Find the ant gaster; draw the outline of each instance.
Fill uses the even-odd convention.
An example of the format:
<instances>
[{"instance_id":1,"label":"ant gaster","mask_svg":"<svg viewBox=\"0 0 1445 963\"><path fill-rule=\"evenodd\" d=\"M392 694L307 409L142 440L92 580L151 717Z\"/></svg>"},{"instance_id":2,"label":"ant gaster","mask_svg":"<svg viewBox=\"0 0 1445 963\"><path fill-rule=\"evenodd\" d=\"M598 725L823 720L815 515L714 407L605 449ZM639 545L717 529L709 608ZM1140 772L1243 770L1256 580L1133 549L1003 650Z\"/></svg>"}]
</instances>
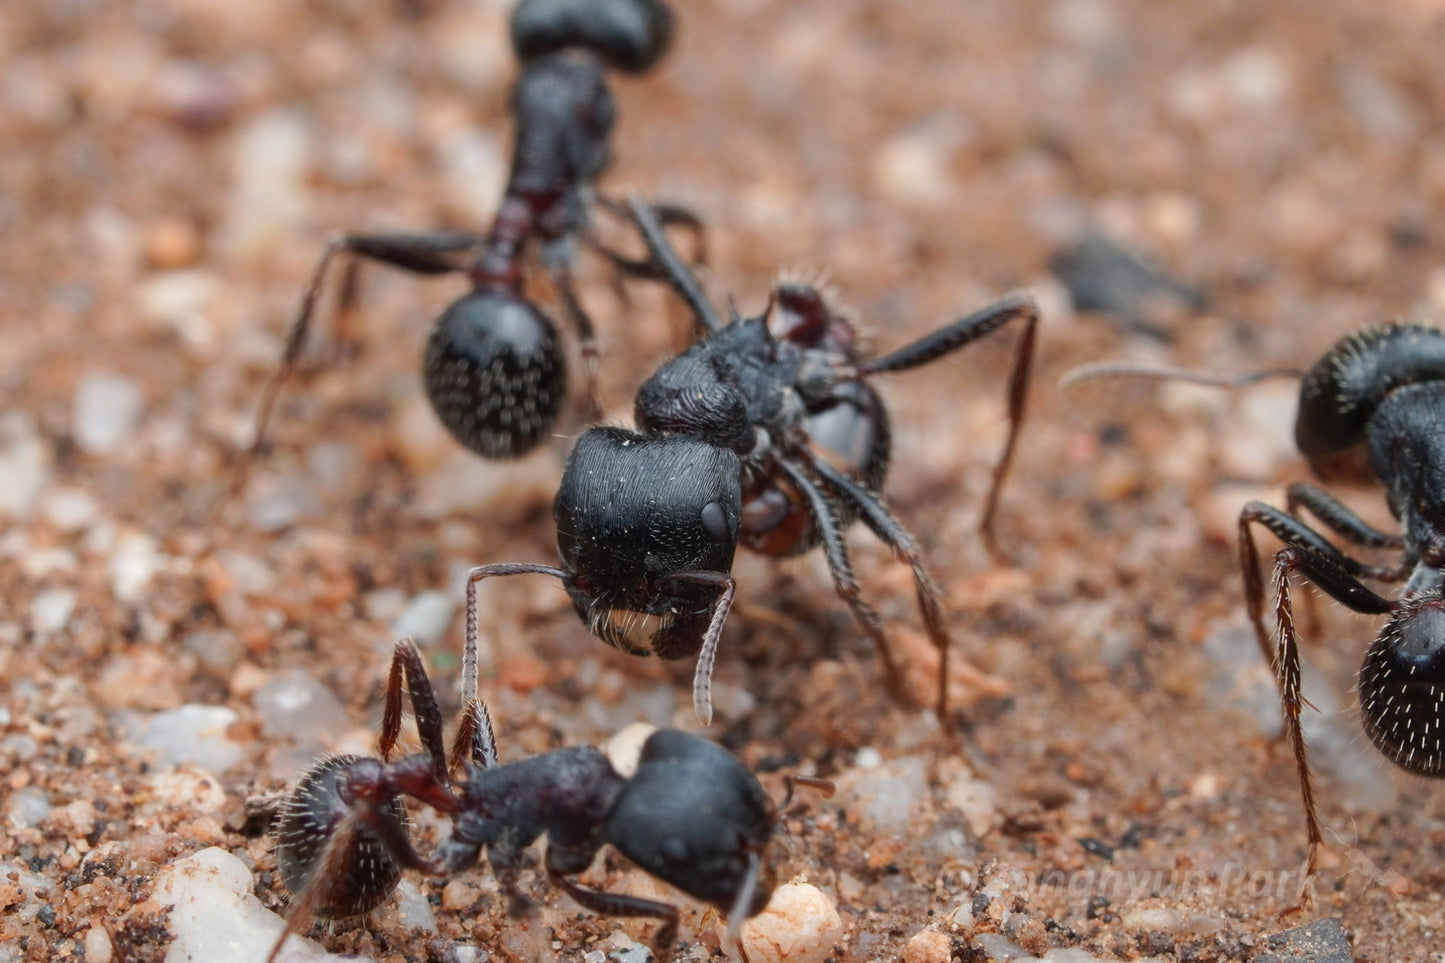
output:
<instances>
[{"instance_id":1,"label":"ant gaster","mask_svg":"<svg viewBox=\"0 0 1445 963\"><path fill-rule=\"evenodd\" d=\"M1365 653L1357 684L1363 728L1377 749L1400 767L1422 776L1445 777L1445 700L1445 479L1445 332L1398 322L1357 332L1336 343L1303 377L1295 435L1299 447L1317 474L1326 479L1362 472L1384 484L1388 507L1401 526L1401 535L1375 529L1323 489L1304 483L1289 487L1286 512L1257 501L1246 504L1239 517L1239 543L1248 613L1260 645L1275 672L1283 709L1285 732L1296 759L1307 826L1309 850L1306 883L1313 878L1321 837L1301 721L1300 654L1290 594L1290 575L1298 573L1351 611L1390 618ZM1258 523L1285 543L1273 556L1276 632L1272 642L1263 623L1265 590L1260 557L1251 530ZM1392 567L1371 565L1351 557L1298 517L1300 509L1307 509L1333 534L1360 547L1400 551L1399 563ZM1384 597L1363 584L1363 580L1405 584L1397 598Z\"/></svg>"},{"instance_id":2,"label":"ant gaster","mask_svg":"<svg viewBox=\"0 0 1445 963\"><path fill-rule=\"evenodd\" d=\"M719 638L736 589L730 570L737 545L781 557L823 546L838 595L877 644L895 689L899 678L877 612L861 597L843 535L846 525L859 519L911 568L925 629L941 657L936 709L946 721L950 639L937 589L915 541L878 496L889 466L890 434L886 407L870 382L872 376L920 367L1017 321L1024 326L1007 392L1010 429L983 512L981 533L994 551L993 518L1022 423L1038 322L1037 307L1027 296L1010 296L879 358L860 358L853 326L810 284L779 283L763 315L723 322L665 236L651 209L634 200L630 209L658 272L685 301L704 334L702 339L657 371L635 396L636 430L597 426L584 433L571 453L553 506L561 568L520 562L473 569L468 589L469 630L475 631L475 586L483 578L532 572L559 577L584 623L604 641L627 652L673 659L697 655L693 694L696 716L705 725L711 720L710 678ZM619 612L660 618L647 646L633 642ZM994 681L975 673L980 685Z\"/></svg>"},{"instance_id":3,"label":"ant gaster","mask_svg":"<svg viewBox=\"0 0 1445 963\"><path fill-rule=\"evenodd\" d=\"M446 308L434 323L424 352L423 375L429 399L440 420L463 445L486 458L511 458L528 452L547 436L566 394L566 356L551 318L524 293L523 255L533 241L580 342L592 406L598 408L595 385L596 348L593 326L576 293L570 269L580 241L599 251L626 275L647 275L646 268L605 246L588 228L594 181L610 161L609 140L616 112L603 68L642 73L654 64L670 45L672 19L660 0L521 0L511 18L512 43L523 66L510 100L517 127L506 191L489 233L440 232L419 234L345 234L332 239L305 290L280 363L263 396L251 453L258 451L281 383L298 362L330 264L339 256L349 256L339 295L344 310L355 298L357 257L423 275L467 273L473 289ZM684 209L662 205L658 217L700 233L701 224Z\"/></svg>"},{"instance_id":4,"label":"ant gaster","mask_svg":"<svg viewBox=\"0 0 1445 963\"><path fill-rule=\"evenodd\" d=\"M661 921L652 939L655 960L668 960L678 927L677 907L658 901L585 888L570 878L587 869L602 846L611 845L644 871L729 914L733 940L743 919L764 909L774 885L762 858L778 815L758 781L734 756L710 741L676 730L656 730L645 739L634 771L621 773L601 750L588 746L570 747L513 762L499 764L489 714L475 693L475 674L465 675L463 714L449 762L443 740L441 713L421 657L409 638L394 647L379 742L380 758L345 755L323 761L306 773L280 806L275 832L278 870L294 902L287 925L267 962L276 958L287 935L313 917L355 916L376 906L392 892L405 868L434 876L450 876L475 866L483 850L515 916L528 906L518 887L523 854L539 836L547 836L545 864L549 881L586 909L605 915L650 917ZM418 800L449 819L450 831L433 856L419 854L409 839L402 798ZM422 747L418 753L390 762L401 729L403 688L409 693ZM464 662L474 668L476 651L470 644ZM458 782L450 772L458 766L465 776ZM828 791L832 784L800 780Z\"/></svg>"}]
</instances>

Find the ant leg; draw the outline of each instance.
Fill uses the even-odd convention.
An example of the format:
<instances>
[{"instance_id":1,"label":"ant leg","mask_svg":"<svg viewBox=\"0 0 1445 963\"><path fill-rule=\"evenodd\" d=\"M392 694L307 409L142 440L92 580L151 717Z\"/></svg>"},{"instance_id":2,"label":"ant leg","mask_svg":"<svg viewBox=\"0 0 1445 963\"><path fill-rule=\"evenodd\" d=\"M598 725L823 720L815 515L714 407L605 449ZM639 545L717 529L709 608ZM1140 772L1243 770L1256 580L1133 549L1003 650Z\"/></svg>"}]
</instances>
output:
<instances>
[{"instance_id":1,"label":"ant leg","mask_svg":"<svg viewBox=\"0 0 1445 963\"><path fill-rule=\"evenodd\" d=\"M442 729L442 714L420 653L409 636L395 642L388 680L384 711L379 736L380 756L387 760L395 746L401 729L403 681L410 692L412 707L423 749L432 763L433 775L444 784L449 783Z\"/></svg>"},{"instance_id":2,"label":"ant leg","mask_svg":"<svg viewBox=\"0 0 1445 963\"><path fill-rule=\"evenodd\" d=\"M1301 508L1306 509L1316 516L1327 528L1354 544L1369 548L1394 549L1403 549L1405 545L1403 536L1382 531L1373 527L1332 495L1318 487L1307 483L1295 483L1288 487L1286 497L1286 509L1289 514L1298 516Z\"/></svg>"},{"instance_id":3,"label":"ant leg","mask_svg":"<svg viewBox=\"0 0 1445 963\"><path fill-rule=\"evenodd\" d=\"M891 514L878 496L844 473L820 459L815 461L812 467L832 490L857 508L864 523L898 558L912 569L918 605L931 642L940 653L940 672L937 710L941 720L946 718L947 696L952 640L947 628L940 601L940 591L924 564L916 541L909 531ZM969 666L969 684L1000 696L1007 690L999 680Z\"/></svg>"},{"instance_id":4,"label":"ant leg","mask_svg":"<svg viewBox=\"0 0 1445 963\"><path fill-rule=\"evenodd\" d=\"M714 307L707 299L695 274L681 259L665 234L655 210L635 195L628 198L627 208L645 243L660 278L668 282L692 312L697 323L705 334L712 334L722 330L723 324Z\"/></svg>"},{"instance_id":5,"label":"ant leg","mask_svg":"<svg viewBox=\"0 0 1445 963\"><path fill-rule=\"evenodd\" d=\"M1003 484L1011 466L1025 413L1032 365L1036 345L1039 314L1036 303L1026 295L1012 295L882 357L863 362L857 368L864 375L906 370L928 363L992 333L1012 321L1021 320L1025 327L1017 348L1009 382L1008 397L1009 430L1004 450L993 471L992 479L979 527L988 551L995 560L1003 558L994 529L994 520Z\"/></svg>"},{"instance_id":6,"label":"ant leg","mask_svg":"<svg viewBox=\"0 0 1445 963\"><path fill-rule=\"evenodd\" d=\"M476 567L470 571L466 588L465 637L461 672L463 713L450 755L450 765L457 765L469 749L474 762L480 765L491 765L496 763L495 741L486 707L478 697L478 633L477 584L487 577L521 574L541 574L554 576L566 584L569 573L555 567L529 563L502 563Z\"/></svg>"},{"instance_id":7,"label":"ant leg","mask_svg":"<svg viewBox=\"0 0 1445 963\"><path fill-rule=\"evenodd\" d=\"M1299 545L1288 545L1275 553L1274 584L1276 592L1276 642L1271 659L1280 695L1285 734L1291 744L1296 762L1307 826L1308 852L1305 876L1301 883L1300 909L1310 902L1310 887L1317 870L1318 850L1323 841L1318 818L1300 715L1303 707L1310 704L1302 697L1299 649L1290 596L1290 575L1297 571L1340 603L1361 614L1385 614L1395 609L1397 604L1372 592L1331 558Z\"/></svg>"},{"instance_id":8,"label":"ant leg","mask_svg":"<svg viewBox=\"0 0 1445 963\"><path fill-rule=\"evenodd\" d=\"M462 705L467 706L477 701L478 633L477 584L488 577L522 574L541 574L553 576L567 584L568 572L555 567L531 563L497 563L473 568L469 574L466 590L465 637L461 676L462 680Z\"/></svg>"},{"instance_id":9,"label":"ant leg","mask_svg":"<svg viewBox=\"0 0 1445 963\"><path fill-rule=\"evenodd\" d=\"M482 768L489 768L499 764L493 727L486 704L479 699L474 699L464 707L449 757L450 765L454 766L469 754L472 764Z\"/></svg>"},{"instance_id":10,"label":"ant leg","mask_svg":"<svg viewBox=\"0 0 1445 963\"><path fill-rule=\"evenodd\" d=\"M695 252L691 261L695 266L707 263L704 225L699 217L689 209L676 204L662 203L648 206L661 228L680 227L691 235ZM630 278L649 280L667 280L655 260L629 257L603 243L594 236L586 235L582 240L610 261L619 273ZM626 204L609 198L598 197L598 205L613 215L630 220Z\"/></svg>"},{"instance_id":11,"label":"ant leg","mask_svg":"<svg viewBox=\"0 0 1445 963\"><path fill-rule=\"evenodd\" d=\"M657 918L661 924L651 940L654 963L666 963L670 961L679 923L678 910L672 905L628 895L602 892L585 888L571 881L557 869L548 865L548 875L550 882L584 908L601 915L634 917L639 916Z\"/></svg>"},{"instance_id":12,"label":"ant leg","mask_svg":"<svg viewBox=\"0 0 1445 963\"><path fill-rule=\"evenodd\" d=\"M597 384L598 358L599 354L594 326L576 292L570 269L559 263L551 268L552 279L562 298L564 306L576 332L585 370L586 390L590 411L588 419L599 422L603 413Z\"/></svg>"},{"instance_id":13,"label":"ant leg","mask_svg":"<svg viewBox=\"0 0 1445 963\"><path fill-rule=\"evenodd\" d=\"M1360 578L1390 580L1393 570L1363 564L1346 555L1301 520L1277 508L1258 501L1250 501L1241 511L1238 524L1240 558L1247 611L1262 651L1274 670L1278 671L1275 649L1269 639L1263 623L1264 589L1259 553L1250 528L1251 523L1259 523L1287 545L1326 560L1357 584ZM1350 600L1335 595L1342 604L1354 608Z\"/></svg>"},{"instance_id":14,"label":"ant leg","mask_svg":"<svg viewBox=\"0 0 1445 963\"><path fill-rule=\"evenodd\" d=\"M472 255L485 241L481 235L456 232L437 232L428 234L338 235L329 239L317 266L303 291L297 312L288 331L281 360L263 390L251 442L233 478L231 492L235 493L244 482L250 466L264 444L265 435L281 386L296 366L305 343L329 266L339 256L362 257L421 275L432 275L464 270L471 264ZM356 288L354 265L348 268L342 286L343 312L355 300Z\"/></svg>"},{"instance_id":15,"label":"ant leg","mask_svg":"<svg viewBox=\"0 0 1445 963\"><path fill-rule=\"evenodd\" d=\"M1301 509L1306 509L1331 531L1354 544L1368 548L1405 549L1404 536L1384 532L1370 525L1332 495L1317 486L1306 483L1295 483L1288 487L1286 495L1286 509L1289 514L1299 517ZM1407 554L1394 569L1376 568L1367 576L1385 582L1397 582L1406 578L1413 567L1413 560ZM1315 594L1306 594L1305 606L1309 629L1317 633L1320 623Z\"/></svg>"},{"instance_id":16,"label":"ant leg","mask_svg":"<svg viewBox=\"0 0 1445 963\"><path fill-rule=\"evenodd\" d=\"M708 623L700 644L694 677L693 694L695 717L703 727L710 725L712 718L711 691L711 679L722 629L733 603L736 587L735 581L728 573L703 571L679 573L665 580L670 583L686 583L717 587L720 591L708 617ZM695 618L679 618L664 630L660 630L654 637L654 651L660 658L668 658L668 651L673 647L686 651L693 648L692 642L695 637Z\"/></svg>"},{"instance_id":17,"label":"ant leg","mask_svg":"<svg viewBox=\"0 0 1445 963\"><path fill-rule=\"evenodd\" d=\"M882 621L876 611L861 598L861 591L853 571L843 535L836 522L832 505L819 487L798 466L784 458L777 458L776 463L789 478L808 504L810 513L817 528L834 583L835 592L849 607L856 619L873 640L883 660L891 691L902 698L904 691L901 676L882 628Z\"/></svg>"}]
</instances>

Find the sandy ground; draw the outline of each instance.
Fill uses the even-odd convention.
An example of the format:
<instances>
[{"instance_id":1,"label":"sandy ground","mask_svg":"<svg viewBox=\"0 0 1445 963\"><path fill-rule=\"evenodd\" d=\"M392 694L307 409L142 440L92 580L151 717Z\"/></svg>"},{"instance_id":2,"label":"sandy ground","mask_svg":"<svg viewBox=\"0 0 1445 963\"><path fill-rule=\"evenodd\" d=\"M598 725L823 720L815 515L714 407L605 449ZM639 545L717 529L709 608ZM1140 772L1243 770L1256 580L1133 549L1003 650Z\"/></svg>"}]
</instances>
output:
<instances>
[{"instance_id":1,"label":"sandy ground","mask_svg":"<svg viewBox=\"0 0 1445 963\"><path fill-rule=\"evenodd\" d=\"M959 654L1009 686L1001 698L957 686L958 736L886 691L878 658L832 593L822 558L738 560L740 604L723 640L715 736L758 768L773 792L791 769L836 778L841 792L787 820L785 875L802 874L836 899L846 929L836 959L988 960L997 933L1032 953L1076 947L1105 959L1253 960L1293 900L1305 839L1292 763L1275 739L1278 709L1243 618L1233 540L1238 507L1307 475L1291 444L1293 385L1275 380L1233 394L1129 384L1059 390L1058 377L1080 362L1125 357L1224 371L1305 366L1345 331L1394 315L1429 321L1445 311L1443 6L1431 0L1161 4L1136 0L692 1L680 6L679 46L653 75L616 81L621 121L606 188L680 200L708 222L710 292L756 312L779 268L824 273L883 350L1019 287L1032 288L1046 311L1027 431L999 519L1009 561L990 560L976 536L977 513L1000 442L1010 334L885 384L896 432L889 502L916 534L945 593ZM417 633L449 700L460 646L460 576L479 562L554 559L550 506L569 438L513 465L486 464L457 450L431 419L416 377L426 323L461 285L368 269L355 328L362 352L288 386L267 454L236 501L223 496L297 296L330 231L485 227L506 175L511 60L500 1L69 0L0 7L0 750L0 959L162 959L170 935L144 898L167 863L211 845L243 858L266 905L281 903L265 838L241 832L246 795L281 785L320 750L368 747L390 642L404 627ZM1436 786L1395 773L1360 737L1348 687L1375 624L1322 600L1306 630L1322 813L1331 843L1313 918L1339 918L1360 961L1439 960L1445 805ZM483 593L484 682L507 758L604 737L636 718L688 726L687 668L626 657L590 639L554 585L520 578ZM452 883L413 881L435 911L436 933L407 925L393 909L319 934L328 948L388 960L457 959L455 944L477 944L495 958L597 959L647 928L578 912L529 872L526 885L545 905L527 922L508 921L485 870ZM1205 311L1155 310L1147 330L1072 311L1049 258L1088 226L1106 232L1209 294ZM686 342L686 318L657 291L634 287L621 303L601 266L584 259L582 292L602 328L602 399L620 422L642 377ZM852 538L858 570L921 694L933 673L906 572L861 530ZM220 707L225 758L176 771L135 744L157 714L188 705ZM316 714L281 724L275 701L302 689L317 697ZM590 877L599 885L647 889L614 859ZM696 912L683 922L686 959L709 953ZM1387 525L1378 491L1345 492L1361 511ZM584 424L576 395L559 430L573 437Z\"/></svg>"}]
</instances>

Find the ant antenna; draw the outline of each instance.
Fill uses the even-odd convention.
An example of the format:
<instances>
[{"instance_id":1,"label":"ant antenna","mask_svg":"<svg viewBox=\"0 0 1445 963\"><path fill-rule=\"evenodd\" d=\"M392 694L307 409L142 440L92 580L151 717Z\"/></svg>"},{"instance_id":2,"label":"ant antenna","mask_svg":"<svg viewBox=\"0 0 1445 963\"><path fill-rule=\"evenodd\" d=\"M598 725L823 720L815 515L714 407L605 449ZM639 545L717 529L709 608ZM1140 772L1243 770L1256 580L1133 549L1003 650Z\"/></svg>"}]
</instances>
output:
<instances>
[{"instance_id":1,"label":"ant antenna","mask_svg":"<svg viewBox=\"0 0 1445 963\"><path fill-rule=\"evenodd\" d=\"M1067 371L1058 382L1060 388L1067 389L1083 381L1100 379L1125 377L1179 381L1206 386L1233 389L1245 387L1274 377L1303 378L1304 372L1297 369L1268 369L1234 375L1215 375L1167 366L1120 361L1104 361L1082 364Z\"/></svg>"}]
</instances>

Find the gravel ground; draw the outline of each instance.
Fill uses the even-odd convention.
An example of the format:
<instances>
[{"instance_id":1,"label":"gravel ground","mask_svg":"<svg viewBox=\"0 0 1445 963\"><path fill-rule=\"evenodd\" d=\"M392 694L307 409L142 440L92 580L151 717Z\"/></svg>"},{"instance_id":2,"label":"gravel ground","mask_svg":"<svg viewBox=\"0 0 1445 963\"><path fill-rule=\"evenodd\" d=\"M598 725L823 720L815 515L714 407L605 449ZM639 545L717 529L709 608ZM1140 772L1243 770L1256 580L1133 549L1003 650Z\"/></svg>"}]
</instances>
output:
<instances>
[{"instance_id":1,"label":"gravel ground","mask_svg":"<svg viewBox=\"0 0 1445 963\"><path fill-rule=\"evenodd\" d=\"M1305 626L1318 790L1330 845L1314 910L1286 921L1305 850L1297 788L1269 679L1243 618L1233 540L1239 506L1307 476L1290 438L1294 385L1276 379L1236 393L1136 384L1056 386L1063 371L1098 358L1132 358L1223 371L1305 366L1345 331L1395 315L1428 321L1445 311L1445 245L1436 214L1445 196L1445 5L1433 0L1161 4L1140 0L692 1L679 4L679 45L653 75L616 80L621 124L606 188L685 202L708 222L709 291L756 312L779 268L825 274L882 351L1018 288L1032 289L1046 311L1029 422L999 520L1008 560L989 559L975 529L1001 437L1010 334L885 383L896 432L889 502L919 537L946 597L960 656L1008 685L1002 697L956 685L957 734L882 686L881 663L832 591L822 558L738 560L739 599L718 666L715 735L780 792L788 770L834 778L840 791L787 819L781 875L806 877L841 914L836 960L1055 959L1269 960L1291 958L1270 939L1293 924L1335 918L1359 961L1440 960L1443 805L1436 786L1398 774L1359 737L1350 678L1375 625L1322 600ZM161 960L184 925L165 911L182 859L218 846L266 908L282 905L267 840L244 825L245 798L283 785L321 751L369 750L390 643L407 631L422 645L452 708L463 576L474 563L555 558L549 503L584 406L574 397L555 443L516 464L488 464L459 451L430 416L417 377L424 327L460 284L364 270L357 356L312 370L284 392L269 449L237 499L225 492L300 290L330 231L484 227L500 194L509 152L507 4L434 0L65 0L0 6L0 665L0 960ZM554 584L517 578L483 591L483 676L506 759L606 737L631 721L690 726L689 667L631 658L591 640ZM540 910L512 922L484 869L447 881L414 880L371 919L314 931L328 949L392 961L494 959L633 960L648 926L584 914L525 873ZM625 421L636 384L687 339L682 311L645 286L619 301L602 266L584 259L580 283L602 333L601 395L613 422ZM1120 319L1073 311L1052 259L1091 231L1113 239L1208 296L1150 298ZM851 539L866 595L880 610L923 703L934 672L906 572L861 530ZM682 957L704 959L717 943L717 919L686 914ZM652 893L652 883L614 858L591 871L594 884ZM1344 492L1367 516L1389 525L1377 490Z\"/></svg>"}]
</instances>

